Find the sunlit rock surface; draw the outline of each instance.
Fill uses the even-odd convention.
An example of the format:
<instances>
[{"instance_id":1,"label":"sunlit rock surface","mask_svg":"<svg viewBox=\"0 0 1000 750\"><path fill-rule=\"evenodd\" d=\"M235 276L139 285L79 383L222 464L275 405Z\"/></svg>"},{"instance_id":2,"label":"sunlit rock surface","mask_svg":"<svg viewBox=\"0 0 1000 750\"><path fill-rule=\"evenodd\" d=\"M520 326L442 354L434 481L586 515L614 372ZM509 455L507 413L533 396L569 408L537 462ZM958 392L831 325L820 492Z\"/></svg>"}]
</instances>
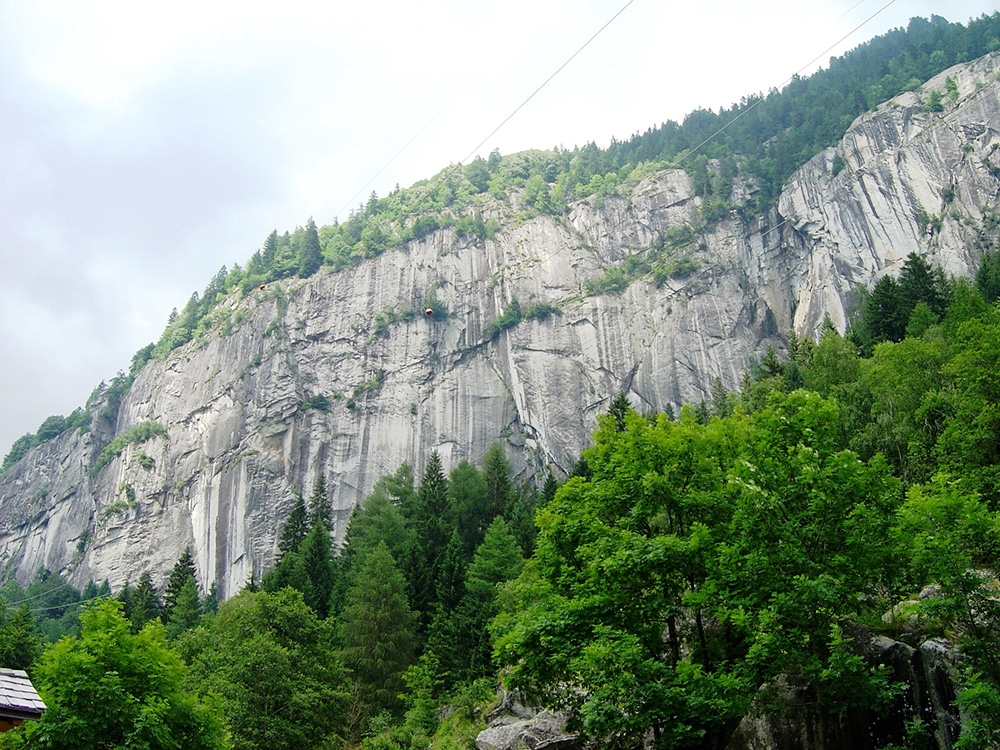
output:
<instances>
[{"instance_id":1,"label":"sunlit rock surface","mask_svg":"<svg viewBox=\"0 0 1000 750\"><path fill-rule=\"evenodd\" d=\"M794 328L800 336L814 333L827 315L842 329L856 288L897 269L912 250L953 274L969 274L980 258L980 237L996 238L1000 164L1000 103L993 57L951 70L857 120L840 145L817 156L791 178L773 211L745 222L737 211L672 252L694 271L655 283L652 275L636 276L622 292L588 295L587 285L687 225L701 227L699 202L684 171L653 173L621 196L581 201L565 217L519 217L518 195L486 207L503 229L491 240L468 239L447 228L346 271L275 283L242 299L228 299L229 321L142 369L120 407L115 425L96 425L91 434L66 434L33 450L0 478L0 576L26 580L40 567L66 573L76 585L107 577L114 589L148 569L159 584L185 547L191 546L204 590L214 583L225 598L271 566L277 536L298 487L307 494L319 472L327 477L340 539L350 513L379 477L408 460L420 473L431 450L439 451L447 470L463 458L478 463L491 442L500 441L520 474L566 473L587 445L598 415L621 389L639 410L660 410L706 399L715 378L735 390L746 367ZM147 419L163 425L167 436L131 445L92 478L91 467L110 438ZM529 319L488 338L489 327L516 299L523 313L543 302L558 307L558 314ZM960 93L942 112L925 113L919 103L932 87L943 91L949 75ZM448 309L432 316L422 314L431 293ZM394 310L396 321L378 329L376 315ZM751 193L754 185L739 185L736 196Z\"/></svg>"}]
</instances>

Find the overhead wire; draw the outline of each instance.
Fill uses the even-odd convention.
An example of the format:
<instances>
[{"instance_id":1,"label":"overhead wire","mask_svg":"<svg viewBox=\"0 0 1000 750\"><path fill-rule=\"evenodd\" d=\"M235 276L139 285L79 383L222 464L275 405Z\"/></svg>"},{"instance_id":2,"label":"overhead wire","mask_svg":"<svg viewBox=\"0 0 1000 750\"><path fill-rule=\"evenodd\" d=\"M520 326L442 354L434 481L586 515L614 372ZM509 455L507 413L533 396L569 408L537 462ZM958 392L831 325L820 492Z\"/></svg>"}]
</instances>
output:
<instances>
[{"instance_id":1,"label":"overhead wire","mask_svg":"<svg viewBox=\"0 0 1000 750\"><path fill-rule=\"evenodd\" d=\"M628 0L623 6L576 50L511 112L461 160L454 165L455 172L471 158L606 29L636 1ZM434 115L402 146L393 155L347 202L337 213L338 216L352 204L354 200L406 150L452 103L452 99ZM700 150L757 107L765 99L761 97L694 147L682 153L672 162L665 168L675 168ZM890 0L884 5L807 63L781 84L781 88L787 85L827 54L877 17L897 1ZM859 0L836 19L839 20L848 15L867 0Z\"/></svg>"},{"instance_id":2,"label":"overhead wire","mask_svg":"<svg viewBox=\"0 0 1000 750\"><path fill-rule=\"evenodd\" d=\"M464 158L455 165L455 169L459 168L474 155L491 138L501 129L586 48L636 0L628 0L625 4L574 52L501 122ZM453 97L418 130L345 204L335 215L338 216L353 204L354 200L418 138L430 124L436 120L442 113L450 107L455 97Z\"/></svg>"},{"instance_id":3,"label":"overhead wire","mask_svg":"<svg viewBox=\"0 0 1000 750\"><path fill-rule=\"evenodd\" d=\"M693 148L680 154L667 168L675 168L684 162L689 157L697 152L762 103L765 99L762 97L757 99L749 106ZM896 2L896 0L891 0L866 19L803 66L781 84L782 87L786 86L802 73L875 18Z\"/></svg>"},{"instance_id":4,"label":"overhead wire","mask_svg":"<svg viewBox=\"0 0 1000 750\"><path fill-rule=\"evenodd\" d=\"M550 82L566 67L631 5L635 0L628 0L622 8L616 13L603 25L557 69L523 101L458 164L461 165L474 155L478 150L525 106Z\"/></svg>"}]
</instances>

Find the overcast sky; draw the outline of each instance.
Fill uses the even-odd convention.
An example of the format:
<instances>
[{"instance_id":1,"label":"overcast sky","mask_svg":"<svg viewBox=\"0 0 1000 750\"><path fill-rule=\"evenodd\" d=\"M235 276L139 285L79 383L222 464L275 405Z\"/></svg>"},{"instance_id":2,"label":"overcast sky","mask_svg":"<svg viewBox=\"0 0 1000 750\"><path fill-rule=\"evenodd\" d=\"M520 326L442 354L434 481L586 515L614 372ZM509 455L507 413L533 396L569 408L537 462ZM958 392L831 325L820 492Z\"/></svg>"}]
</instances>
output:
<instances>
[{"instance_id":1,"label":"overcast sky","mask_svg":"<svg viewBox=\"0 0 1000 750\"><path fill-rule=\"evenodd\" d=\"M0 455L50 414L66 414L84 403L93 387L127 366L134 351L159 337L171 308L182 306L223 264L244 263L271 230L289 231L312 216L319 225L341 218L370 194L407 186L465 158L514 109L625 5L626 0L446 0L357 2L224 2L176 0L163 5L95 0L0 0ZM714 109L781 85L819 56L820 63L916 16L942 15L955 22L998 10L1000 0L897 0L879 14L887 0L716 0L712 2L636 0L477 153L607 143L702 107ZM829 52L825 51L874 14L878 15ZM367 184L408 141L400 156Z\"/></svg>"}]
</instances>

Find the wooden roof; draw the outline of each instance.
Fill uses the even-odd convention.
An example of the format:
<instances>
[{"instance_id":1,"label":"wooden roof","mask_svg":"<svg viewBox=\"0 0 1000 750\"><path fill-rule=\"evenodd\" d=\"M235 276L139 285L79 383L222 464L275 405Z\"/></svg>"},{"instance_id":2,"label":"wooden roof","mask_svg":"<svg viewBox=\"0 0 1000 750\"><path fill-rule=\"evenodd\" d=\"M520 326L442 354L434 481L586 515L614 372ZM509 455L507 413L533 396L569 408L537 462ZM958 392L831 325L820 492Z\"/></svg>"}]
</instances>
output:
<instances>
[{"instance_id":1,"label":"wooden roof","mask_svg":"<svg viewBox=\"0 0 1000 750\"><path fill-rule=\"evenodd\" d=\"M19 719L39 719L46 709L45 706L24 670L19 670L0 668L0 718Z\"/></svg>"}]
</instances>

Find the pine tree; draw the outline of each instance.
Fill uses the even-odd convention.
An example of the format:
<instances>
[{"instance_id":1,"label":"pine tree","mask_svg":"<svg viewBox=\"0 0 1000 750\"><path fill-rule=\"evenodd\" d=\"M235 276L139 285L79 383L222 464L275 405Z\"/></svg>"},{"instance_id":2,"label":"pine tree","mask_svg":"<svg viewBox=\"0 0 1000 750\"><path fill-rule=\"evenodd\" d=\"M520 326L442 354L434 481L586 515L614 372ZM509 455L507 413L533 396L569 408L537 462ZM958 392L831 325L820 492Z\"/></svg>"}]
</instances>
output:
<instances>
[{"instance_id":1,"label":"pine tree","mask_svg":"<svg viewBox=\"0 0 1000 750\"><path fill-rule=\"evenodd\" d=\"M497 600L500 584L513 579L519 575L524 562L518 543L503 518L497 518L489 528L466 573L464 597L458 609L463 629L457 640L461 644L468 677L475 679L490 674L492 670L492 648L488 628L489 624L499 611Z\"/></svg>"},{"instance_id":2,"label":"pine tree","mask_svg":"<svg viewBox=\"0 0 1000 750\"><path fill-rule=\"evenodd\" d=\"M920 302L925 302L934 314L939 317L944 314L947 303L946 295L933 268L913 251L908 256L899 275L898 283L901 306L900 314L903 319L904 327L916 305Z\"/></svg>"},{"instance_id":3,"label":"pine tree","mask_svg":"<svg viewBox=\"0 0 1000 750\"><path fill-rule=\"evenodd\" d=\"M169 640L173 640L182 633L196 626L202 614L196 582L193 578L189 578L184 583L174 600L174 605L168 610L167 617L166 635Z\"/></svg>"},{"instance_id":4,"label":"pine tree","mask_svg":"<svg viewBox=\"0 0 1000 750\"><path fill-rule=\"evenodd\" d=\"M436 594L434 585L441 555L450 537L447 520L448 510L448 482L444 475L439 454L435 450L428 461L421 484L413 502L413 514L408 520L413 533L413 541L405 557L404 566L412 606L420 618L420 629L425 631L432 616Z\"/></svg>"},{"instance_id":5,"label":"pine tree","mask_svg":"<svg viewBox=\"0 0 1000 750\"><path fill-rule=\"evenodd\" d=\"M201 603L201 607L203 614L213 614L218 612L220 602L218 597L217 584L213 581L206 596L203 599Z\"/></svg>"},{"instance_id":6,"label":"pine tree","mask_svg":"<svg viewBox=\"0 0 1000 750\"><path fill-rule=\"evenodd\" d=\"M465 670L465 655L458 643L462 625L459 607L465 591L465 573L467 564L462 541L456 531L443 554L435 583L436 599L433 618L428 631L427 648L439 655L441 676L446 687L450 687L460 679Z\"/></svg>"},{"instance_id":7,"label":"pine tree","mask_svg":"<svg viewBox=\"0 0 1000 750\"><path fill-rule=\"evenodd\" d=\"M364 560L347 595L347 604L339 622L343 663L352 671L357 702L363 706L365 715L372 716L383 710L398 712L401 707L399 696L404 687L403 673L413 663L414 645L414 616L407 603L404 580L386 547L379 544Z\"/></svg>"},{"instance_id":8,"label":"pine tree","mask_svg":"<svg viewBox=\"0 0 1000 750\"><path fill-rule=\"evenodd\" d=\"M462 460L449 474L449 493L450 525L457 530L463 542L466 555L469 560L480 542L491 519L489 513L487 487L480 471L468 461Z\"/></svg>"},{"instance_id":9,"label":"pine tree","mask_svg":"<svg viewBox=\"0 0 1000 750\"><path fill-rule=\"evenodd\" d=\"M42 642L36 626L35 619L27 603L23 603L15 610L11 609L4 597L0 595L0 665L12 669L28 670L42 650Z\"/></svg>"},{"instance_id":10,"label":"pine tree","mask_svg":"<svg viewBox=\"0 0 1000 750\"><path fill-rule=\"evenodd\" d=\"M483 523L483 533L496 516L509 514L514 500L513 486L511 480L511 468L505 456L502 446L498 443L493 443L484 455L483 464L483 476L487 489L487 515Z\"/></svg>"},{"instance_id":11,"label":"pine tree","mask_svg":"<svg viewBox=\"0 0 1000 750\"><path fill-rule=\"evenodd\" d=\"M326 484L325 476L321 472L316 478L309 504L309 522L310 526L314 526L318 523L322 523L326 527L328 531L332 528L332 510L330 506Z\"/></svg>"},{"instance_id":12,"label":"pine tree","mask_svg":"<svg viewBox=\"0 0 1000 750\"><path fill-rule=\"evenodd\" d=\"M991 304L1000 298L1000 251L987 252L983 253L975 278L980 293L987 304Z\"/></svg>"},{"instance_id":13,"label":"pine tree","mask_svg":"<svg viewBox=\"0 0 1000 750\"><path fill-rule=\"evenodd\" d=\"M301 492L295 491L295 503L283 527L278 545L281 556L298 551L309 530L310 525L304 501Z\"/></svg>"},{"instance_id":14,"label":"pine tree","mask_svg":"<svg viewBox=\"0 0 1000 750\"><path fill-rule=\"evenodd\" d=\"M164 594L164 614L169 618L170 614L176 603L181 591L188 582L194 583L197 597L196 568L191 554L190 547L186 547L170 573Z\"/></svg>"},{"instance_id":15,"label":"pine tree","mask_svg":"<svg viewBox=\"0 0 1000 750\"><path fill-rule=\"evenodd\" d=\"M318 271L322 262L322 250L319 239L316 224L311 216L305 227L305 234L300 251L298 275L303 278L308 278Z\"/></svg>"},{"instance_id":16,"label":"pine tree","mask_svg":"<svg viewBox=\"0 0 1000 750\"><path fill-rule=\"evenodd\" d=\"M620 390L612 401L609 408L609 414L614 418L616 430L622 433L625 429L625 415L632 411L631 405L625 392Z\"/></svg>"},{"instance_id":17,"label":"pine tree","mask_svg":"<svg viewBox=\"0 0 1000 750\"><path fill-rule=\"evenodd\" d=\"M261 271L266 274L272 269L277 250L278 238L277 230L273 230L266 239L259 256L260 259Z\"/></svg>"},{"instance_id":18,"label":"pine tree","mask_svg":"<svg viewBox=\"0 0 1000 750\"><path fill-rule=\"evenodd\" d=\"M330 599L334 588L333 567L330 538L326 526L321 522L317 522L311 529L300 549L300 556L307 583L303 595L306 603L321 619L325 619L329 613Z\"/></svg>"},{"instance_id":19,"label":"pine tree","mask_svg":"<svg viewBox=\"0 0 1000 750\"><path fill-rule=\"evenodd\" d=\"M143 572L135 589L131 592L129 621L131 621L133 632L138 633L147 622L160 618L161 606L158 593L152 583L149 572Z\"/></svg>"}]
</instances>

